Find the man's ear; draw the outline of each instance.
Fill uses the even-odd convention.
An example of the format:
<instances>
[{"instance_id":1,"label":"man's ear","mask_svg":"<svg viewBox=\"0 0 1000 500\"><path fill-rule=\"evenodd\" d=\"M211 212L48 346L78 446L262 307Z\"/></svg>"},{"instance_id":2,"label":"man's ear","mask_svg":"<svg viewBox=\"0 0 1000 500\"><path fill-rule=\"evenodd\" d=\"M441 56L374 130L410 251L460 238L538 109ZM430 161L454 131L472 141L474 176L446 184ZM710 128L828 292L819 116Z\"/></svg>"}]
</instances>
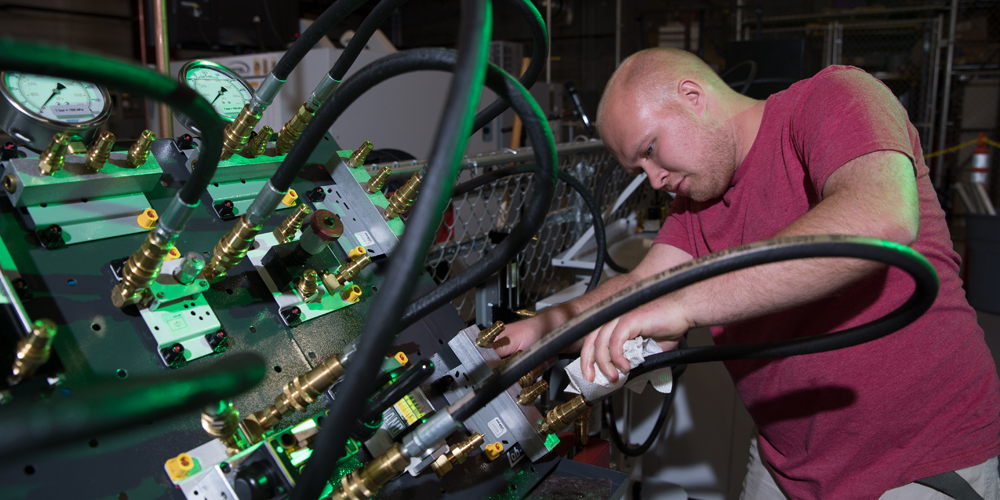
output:
<instances>
[{"instance_id":1,"label":"man's ear","mask_svg":"<svg viewBox=\"0 0 1000 500\"><path fill-rule=\"evenodd\" d=\"M682 79L678 84L678 99L681 105L694 112L697 116L701 116L705 110L706 100L706 96L704 88L694 80L688 79Z\"/></svg>"}]
</instances>

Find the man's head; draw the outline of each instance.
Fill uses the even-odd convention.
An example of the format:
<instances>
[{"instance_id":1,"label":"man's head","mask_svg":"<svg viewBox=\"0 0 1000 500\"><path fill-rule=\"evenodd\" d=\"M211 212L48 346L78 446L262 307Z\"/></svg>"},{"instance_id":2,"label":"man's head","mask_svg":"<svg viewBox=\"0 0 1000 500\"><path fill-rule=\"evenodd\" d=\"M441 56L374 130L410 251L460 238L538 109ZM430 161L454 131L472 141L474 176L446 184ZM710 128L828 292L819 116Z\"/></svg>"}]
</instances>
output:
<instances>
[{"instance_id":1,"label":"man's head","mask_svg":"<svg viewBox=\"0 0 1000 500\"><path fill-rule=\"evenodd\" d=\"M626 59L608 82L598 108L597 123L606 144L621 164L631 171L645 170L653 187L677 193L699 201L706 201L722 195L729 186L738 164L736 138L730 119L742 96L732 91L705 63L689 52L673 49L658 48L641 51Z\"/></svg>"}]
</instances>

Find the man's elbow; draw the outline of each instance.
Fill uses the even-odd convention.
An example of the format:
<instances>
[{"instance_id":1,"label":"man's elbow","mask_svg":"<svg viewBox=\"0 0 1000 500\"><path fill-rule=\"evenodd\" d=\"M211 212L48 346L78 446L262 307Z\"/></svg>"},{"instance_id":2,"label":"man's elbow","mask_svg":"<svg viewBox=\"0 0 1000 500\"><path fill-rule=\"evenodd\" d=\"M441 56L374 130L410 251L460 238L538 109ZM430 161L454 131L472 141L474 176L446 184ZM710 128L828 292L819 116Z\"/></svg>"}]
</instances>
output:
<instances>
[{"instance_id":1,"label":"man's elbow","mask_svg":"<svg viewBox=\"0 0 1000 500\"><path fill-rule=\"evenodd\" d=\"M884 225L882 232L883 234L882 238L886 240L908 246L912 245L917 240L919 229L919 218L906 218L902 220L890 222Z\"/></svg>"}]
</instances>

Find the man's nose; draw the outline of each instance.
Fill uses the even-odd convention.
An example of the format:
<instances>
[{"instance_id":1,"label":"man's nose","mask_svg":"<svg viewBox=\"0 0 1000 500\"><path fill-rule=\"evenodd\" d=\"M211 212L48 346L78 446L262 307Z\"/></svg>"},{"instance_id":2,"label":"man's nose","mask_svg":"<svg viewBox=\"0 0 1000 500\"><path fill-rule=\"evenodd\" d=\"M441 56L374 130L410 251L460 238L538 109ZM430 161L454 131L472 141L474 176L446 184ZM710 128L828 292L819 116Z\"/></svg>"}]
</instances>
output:
<instances>
[{"instance_id":1,"label":"man's nose","mask_svg":"<svg viewBox=\"0 0 1000 500\"><path fill-rule=\"evenodd\" d=\"M654 189L659 190L663 188L667 183L667 179L668 173L660 169L654 168L643 168L649 179L651 185Z\"/></svg>"}]
</instances>

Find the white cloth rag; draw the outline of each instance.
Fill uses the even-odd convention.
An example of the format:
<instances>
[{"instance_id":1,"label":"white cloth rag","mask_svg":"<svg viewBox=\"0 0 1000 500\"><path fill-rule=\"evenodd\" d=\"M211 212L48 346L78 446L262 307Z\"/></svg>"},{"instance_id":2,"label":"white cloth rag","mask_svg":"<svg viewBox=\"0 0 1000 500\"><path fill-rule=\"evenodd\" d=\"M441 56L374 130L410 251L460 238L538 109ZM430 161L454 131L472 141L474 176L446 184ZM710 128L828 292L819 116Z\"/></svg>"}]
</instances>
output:
<instances>
[{"instance_id":1,"label":"white cloth rag","mask_svg":"<svg viewBox=\"0 0 1000 500\"><path fill-rule=\"evenodd\" d=\"M644 374L629 381L624 373L618 368L618 382L613 383L609 381L601 371L595 366L596 375L593 382L587 381L582 372L581 359L579 357L567 366L566 373L570 380L566 392L581 394L589 401L596 401L617 390L627 383L627 388L641 394L648 380L659 393L669 393L672 389L672 374L670 368L665 368ZM629 360L632 370L644 361L645 357L662 352L662 348L652 339L644 339L640 336L624 342L623 349L625 358Z\"/></svg>"}]
</instances>

